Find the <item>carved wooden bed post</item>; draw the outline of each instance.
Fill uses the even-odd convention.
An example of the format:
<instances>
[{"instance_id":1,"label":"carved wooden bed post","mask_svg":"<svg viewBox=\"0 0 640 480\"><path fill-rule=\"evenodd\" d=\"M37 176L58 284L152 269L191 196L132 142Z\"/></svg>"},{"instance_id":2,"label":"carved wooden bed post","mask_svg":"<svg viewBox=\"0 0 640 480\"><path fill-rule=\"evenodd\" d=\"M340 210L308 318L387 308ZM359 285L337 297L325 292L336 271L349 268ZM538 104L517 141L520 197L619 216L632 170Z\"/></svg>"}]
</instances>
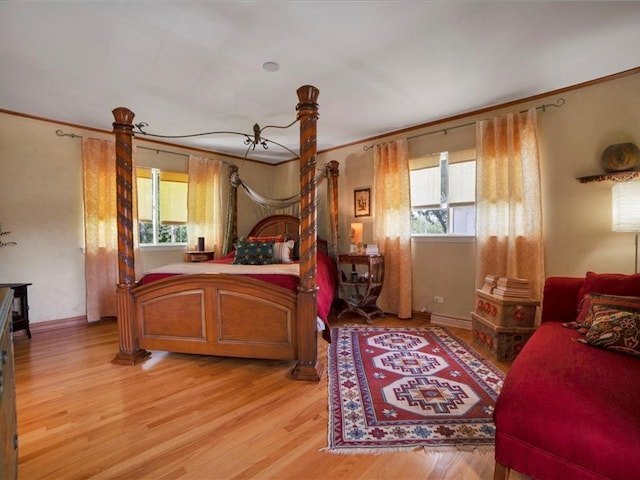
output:
<instances>
[{"instance_id":1,"label":"carved wooden bed post","mask_svg":"<svg viewBox=\"0 0 640 480\"><path fill-rule=\"evenodd\" d=\"M237 207L238 203L237 196L238 198L237 184L234 184L231 189L230 202L228 209L233 205L232 212L233 215L231 225L231 237L233 243L237 238L237 219L238 209ZM238 174L239 167L235 165L230 165L228 168L229 177L231 177ZM226 254L227 252L223 252Z\"/></svg>"},{"instance_id":2,"label":"carved wooden bed post","mask_svg":"<svg viewBox=\"0 0 640 480\"><path fill-rule=\"evenodd\" d=\"M225 226L224 241L221 254L225 255L228 253L234 248L233 245L237 238L237 188L239 184L238 177L238 166L234 165L228 165L229 188Z\"/></svg>"},{"instance_id":3,"label":"carved wooden bed post","mask_svg":"<svg viewBox=\"0 0 640 480\"><path fill-rule=\"evenodd\" d=\"M338 161L332 160L326 166L326 171L328 179L328 198L330 221L331 248L330 252L334 255L334 260L337 260L339 244L338 231L338 187L339 165Z\"/></svg>"},{"instance_id":4,"label":"carved wooden bed post","mask_svg":"<svg viewBox=\"0 0 640 480\"><path fill-rule=\"evenodd\" d=\"M298 361L292 372L292 377L297 380L316 381L320 380L325 366L319 362L317 356L317 328L316 324L317 312L316 298L318 289L316 280L317 266L317 202L315 177L316 173L318 99L319 89L306 84L297 90L299 102L296 108L300 125L300 191L301 195L300 212L301 221L300 228L300 283L298 289Z\"/></svg>"},{"instance_id":5,"label":"carved wooden bed post","mask_svg":"<svg viewBox=\"0 0 640 480\"><path fill-rule=\"evenodd\" d=\"M130 289L135 286L135 271L133 241L133 221L132 200L133 190L132 186L133 178L132 153L133 121L134 113L126 108L120 107L113 110L115 121L113 125L116 143L117 221L118 243L118 266L119 278L117 286L117 305L119 349L112 363L127 365L133 365L147 358L151 354L145 350L139 348L134 326Z\"/></svg>"}]
</instances>

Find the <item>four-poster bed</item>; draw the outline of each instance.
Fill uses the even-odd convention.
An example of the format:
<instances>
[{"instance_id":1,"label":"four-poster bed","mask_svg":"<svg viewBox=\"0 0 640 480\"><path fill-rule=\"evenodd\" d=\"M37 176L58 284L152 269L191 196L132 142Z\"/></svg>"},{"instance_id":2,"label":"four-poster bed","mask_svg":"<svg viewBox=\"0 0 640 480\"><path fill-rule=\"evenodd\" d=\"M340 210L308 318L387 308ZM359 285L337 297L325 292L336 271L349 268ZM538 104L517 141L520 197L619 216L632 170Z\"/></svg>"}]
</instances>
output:
<instances>
[{"instance_id":1,"label":"four-poster bed","mask_svg":"<svg viewBox=\"0 0 640 480\"><path fill-rule=\"evenodd\" d=\"M317 281L318 263L316 172L318 89L309 85L298 88L297 117L300 123L300 220L281 214L258 223L249 235L267 236L285 233L294 235L299 243L299 276L295 291L241 275L212 274L176 275L144 285L135 283L133 248L132 165L133 112L124 107L113 110L115 120L118 221L118 277L117 294L119 348L113 363L133 365L149 357L149 349L213 355L271 359L296 360L291 374L294 379L316 381L321 378L324 367L317 359ZM328 164L330 229L334 250L337 239L337 161Z\"/></svg>"}]
</instances>

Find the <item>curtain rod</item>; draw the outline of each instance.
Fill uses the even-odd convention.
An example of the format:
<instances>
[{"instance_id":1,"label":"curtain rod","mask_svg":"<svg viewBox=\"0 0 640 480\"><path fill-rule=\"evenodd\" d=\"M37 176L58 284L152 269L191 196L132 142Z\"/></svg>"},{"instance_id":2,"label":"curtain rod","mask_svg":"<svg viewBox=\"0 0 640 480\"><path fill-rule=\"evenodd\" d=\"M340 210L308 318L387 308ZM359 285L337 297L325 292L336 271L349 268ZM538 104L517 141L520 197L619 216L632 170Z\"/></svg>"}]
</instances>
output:
<instances>
[{"instance_id":1,"label":"curtain rod","mask_svg":"<svg viewBox=\"0 0 640 480\"><path fill-rule=\"evenodd\" d=\"M135 148L153 151L157 153L163 153L175 155L185 157L189 157L189 154L175 152L161 149L142 146L139 145ZM73 133L74 132L68 133L65 132L61 129L56 129L55 134L61 137L67 136L73 138L83 138L83 136ZM231 166L235 166L235 164L224 160L216 159L224 164Z\"/></svg>"},{"instance_id":2,"label":"curtain rod","mask_svg":"<svg viewBox=\"0 0 640 480\"><path fill-rule=\"evenodd\" d=\"M170 154L187 157L190 156L187 154L174 152L160 149L141 146L136 146L136 148L149 150L154 151L159 154L160 152ZM81 135L79 135L72 132L70 133L65 132L61 129L56 129L55 134L61 137L67 136L73 138L81 138L79 139L85 138ZM95 139L98 140L100 139Z\"/></svg>"},{"instance_id":3,"label":"curtain rod","mask_svg":"<svg viewBox=\"0 0 640 480\"><path fill-rule=\"evenodd\" d=\"M84 136L73 133L66 133L61 129L57 129L55 132L56 135L63 137L63 136L67 136L73 138L84 138L82 137Z\"/></svg>"},{"instance_id":4,"label":"curtain rod","mask_svg":"<svg viewBox=\"0 0 640 480\"><path fill-rule=\"evenodd\" d=\"M457 125L450 127L444 128L437 130L406 137L406 140L410 140L421 137L439 133L443 133L446 135L448 131L470 126L474 125L480 120L470 122L463 124ZM536 109L545 112L547 107L555 107L560 108L566 103L565 99L561 97L555 103L539 105ZM374 146L383 145L387 142L383 142L379 144L372 144L363 146L363 150L366 151L371 150ZM518 113L526 113L528 110L523 110Z\"/></svg>"},{"instance_id":5,"label":"curtain rod","mask_svg":"<svg viewBox=\"0 0 640 480\"><path fill-rule=\"evenodd\" d=\"M161 149L148 147L140 146L136 146L136 148L141 149L149 150L150 151L154 151L157 153L164 153L185 157L189 157L189 154L179 153Z\"/></svg>"},{"instance_id":6,"label":"curtain rod","mask_svg":"<svg viewBox=\"0 0 640 480\"><path fill-rule=\"evenodd\" d=\"M140 149L151 150L149 151L154 151L157 153L161 153L159 152L175 155L185 157L189 157L193 155L182 153L174 152L166 150L161 149L142 146L136 146L136 148ZM212 159L208 157L204 157L212 160L216 160L221 162L226 165L231 166L236 166L235 164L221 159Z\"/></svg>"}]
</instances>

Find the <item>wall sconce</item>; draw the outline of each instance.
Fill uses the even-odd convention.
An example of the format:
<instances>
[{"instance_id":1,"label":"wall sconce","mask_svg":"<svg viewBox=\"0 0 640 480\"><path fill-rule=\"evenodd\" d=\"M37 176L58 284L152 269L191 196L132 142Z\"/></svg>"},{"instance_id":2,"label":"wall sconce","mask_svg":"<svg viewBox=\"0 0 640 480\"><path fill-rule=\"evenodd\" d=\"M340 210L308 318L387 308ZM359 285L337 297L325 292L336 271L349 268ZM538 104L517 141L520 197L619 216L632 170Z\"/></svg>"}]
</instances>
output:
<instances>
[{"instance_id":1,"label":"wall sconce","mask_svg":"<svg viewBox=\"0 0 640 480\"><path fill-rule=\"evenodd\" d=\"M640 231L640 181L616 182L612 189L612 230L616 232L631 232L635 233L635 253L634 272L638 273L638 234Z\"/></svg>"},{"instance_id":2,"label":"wall sconce","mask_svg":"<svg viewBox=\"0 0 640 480\"><path fill-rule=\"evenodd\" d=\"M363 223L351 223L350 228L351 252L354 253L363 253Z\"/></svg>"}]
</instances>

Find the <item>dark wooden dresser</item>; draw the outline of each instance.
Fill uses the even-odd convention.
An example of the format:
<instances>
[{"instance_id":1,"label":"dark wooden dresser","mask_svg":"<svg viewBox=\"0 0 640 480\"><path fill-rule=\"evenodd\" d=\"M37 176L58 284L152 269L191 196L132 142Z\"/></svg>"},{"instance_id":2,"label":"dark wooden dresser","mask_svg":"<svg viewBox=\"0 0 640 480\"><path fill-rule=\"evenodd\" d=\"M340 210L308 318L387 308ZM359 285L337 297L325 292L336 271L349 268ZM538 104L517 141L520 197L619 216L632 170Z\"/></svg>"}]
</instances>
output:
<instances>
[{"instance_id":1,"label":"dark wooden dresser","mask_svg":"<svg viewBox=\"0 0 640 480\"><path fill-rule=\"evenodd\" d=\"M2 453L2 461L0 465L0 479L17 480L18 450L15 387L14 359L11 328L12 322L13 289L9 288L0 288L0 323L1 327L0 334L0 426L1 434L0 438Z\"/></svg>"}]
</instances>

